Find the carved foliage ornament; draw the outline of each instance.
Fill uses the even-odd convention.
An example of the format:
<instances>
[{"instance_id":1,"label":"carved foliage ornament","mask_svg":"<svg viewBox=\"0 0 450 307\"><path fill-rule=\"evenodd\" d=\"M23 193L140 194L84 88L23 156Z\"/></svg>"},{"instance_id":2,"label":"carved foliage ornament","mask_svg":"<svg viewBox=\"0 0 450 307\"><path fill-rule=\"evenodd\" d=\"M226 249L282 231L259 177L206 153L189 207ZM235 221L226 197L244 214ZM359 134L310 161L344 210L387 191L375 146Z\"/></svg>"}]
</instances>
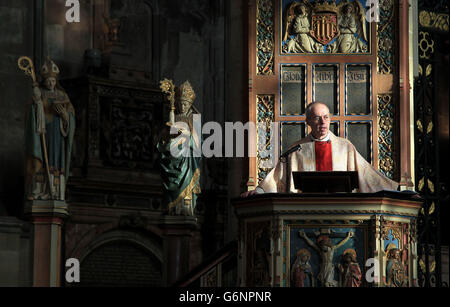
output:
<instances>
[{"instance_id":1,"label":"carved foliage ornament","mask_svg":"<svg viewBox=\"0 0 450 307\"><path fill-rule=\"evenodd\" d=\"M274 95L257 95L256 99L257 101L257 121L258 125L257 132L257 162L258 178L258 182L262 181L270 171L272 169L271 160L274 150L271 146L272 135L273 133L271 124L274 122L274 99L275 99Z\"/></svg>"},{"instance_id":2,"label":"carved foliage ornament","mask_svg":"<svg viewBox=\"0 0 450 307\"><path fill-rule=\"evenodd\" d=\"M395 165L395 157L394 134L394 126L395 110L395 106L392 100L392 94L383 94L378 96L378 116L379 134L378 138L379 156L379 164L380 170L383 174L392 179L394 177Z\"/></svg>"},{"instance_id":3,"label":"carved foliage ornament","mask_svg":"<svg viewBox=\"0 0 450 307\"><path fill-rule=\"evenodd\" d=\"M394 43L395 39L394 34L394 0L380 0L380 6L379 10L380 14L380 19L377 25L377 41L378 49L377 51L378 73L383 74L391 74L393 69L394 53Z\"/></svg>"},{"instance_id":4,"label":"carved foliage ornament","mask_svg":"<svg viewBox=\"0 0 450 307\"><path fill-rule=\"evenodd\" d=\"M257 36L257 51L256 55L257 59L257 75L274 75L274 0L257 0L257 14L256 18Z\"/></svg>"},{"instance_id":5,"label":"carved foliage ornament","mask_svg":"<svg viewBox=\"0 0 450 307\"><path fill-rule=\"evenodd\" d=\"M426 11L421 11L419 14L419 21L421 26L427 28L433 28L440 31L448 32L449 30L449 15L447 14L442 14Z\"/></svg>"}]
</instances>

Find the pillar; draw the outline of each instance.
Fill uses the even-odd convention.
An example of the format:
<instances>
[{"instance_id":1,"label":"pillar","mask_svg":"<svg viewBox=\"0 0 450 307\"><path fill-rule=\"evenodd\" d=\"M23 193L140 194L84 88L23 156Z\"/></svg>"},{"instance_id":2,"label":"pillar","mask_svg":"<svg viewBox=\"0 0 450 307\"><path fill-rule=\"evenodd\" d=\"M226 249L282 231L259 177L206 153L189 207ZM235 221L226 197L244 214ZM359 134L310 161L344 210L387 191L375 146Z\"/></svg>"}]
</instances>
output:
<instances>
[{"instance_id":1,"label":"pillar","mask_svg":"<svg viewBox=\"0 0 450 307\"><path fill-rule=\"evenodd\" d=\"M68 216L68 206L64 201L50 200L34 200L26 202L25 207L25 215L29 217L33 225L33 281L33 287L59 287L61 284L60 275L61 277L61 247L62 237L61 230L63 222Z\"/></svg>"},{"instance_id":2,"label":"pillar","mask_svg":"<svg viewBox=\"0 0 450 307\"><path fill-rule=\"evenodd\" d=\"M190 239L197 225L196 218L191 216L167 216L162 217L159 225L163 232L164 244L163 243L164 256L163 284L169 286L189 272Z\"/></svg>"}]
</instances>

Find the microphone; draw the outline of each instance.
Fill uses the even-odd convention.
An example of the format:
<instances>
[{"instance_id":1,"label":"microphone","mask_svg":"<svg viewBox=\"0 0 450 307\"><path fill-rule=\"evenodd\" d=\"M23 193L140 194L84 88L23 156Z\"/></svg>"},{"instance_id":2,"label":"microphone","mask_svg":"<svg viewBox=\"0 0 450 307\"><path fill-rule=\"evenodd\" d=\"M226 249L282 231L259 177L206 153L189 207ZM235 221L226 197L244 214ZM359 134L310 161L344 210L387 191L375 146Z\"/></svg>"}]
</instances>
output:
<instances>
[{"instance_id":1,"label":"microphone","mask_svg":"<svg viewBox=\"0 0 450 307\"><path fill-rule=\"evenodd\" d=\"M280 156L280 159L285 158L291 153L296 151L300 151L302 147L301 146L300 144L299 144L295 146L290 149L289 149Z\"/></svg>"}]
</instances>

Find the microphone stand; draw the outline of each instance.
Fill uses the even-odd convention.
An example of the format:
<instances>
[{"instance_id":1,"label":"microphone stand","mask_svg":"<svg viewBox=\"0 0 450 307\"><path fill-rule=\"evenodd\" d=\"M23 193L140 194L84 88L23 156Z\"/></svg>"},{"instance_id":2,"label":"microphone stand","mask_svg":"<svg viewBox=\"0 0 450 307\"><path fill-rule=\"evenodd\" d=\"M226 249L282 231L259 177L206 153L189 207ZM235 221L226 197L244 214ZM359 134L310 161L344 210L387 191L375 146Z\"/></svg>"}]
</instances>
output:
<instances>
[{"instance_id":1,"label":"microphone stand","mask_svg":"<svg viewBox=\"0 0 450 307\"><path fill-rule=\"evenodd\" d=\"M301 146L300 144L288 150L280 156L279 161L286 164L286 193L290 193L290 192L291 172L289 159L288 158L289 154L296 151L300 151L301 150Z\"/></svg>"}]
</instances>

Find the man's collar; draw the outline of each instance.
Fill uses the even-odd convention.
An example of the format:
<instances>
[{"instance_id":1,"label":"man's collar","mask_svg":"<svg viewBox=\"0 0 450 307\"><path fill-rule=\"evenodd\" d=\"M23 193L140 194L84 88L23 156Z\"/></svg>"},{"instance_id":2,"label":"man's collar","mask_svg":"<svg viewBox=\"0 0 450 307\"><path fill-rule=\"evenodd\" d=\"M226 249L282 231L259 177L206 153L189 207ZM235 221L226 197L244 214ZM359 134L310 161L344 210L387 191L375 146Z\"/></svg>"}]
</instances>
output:
<instances>
[{"instance_id":1,"label":"man's collar","mask_svg":"<svg viewBox=\"0 0 450 307\"><path fill-rule=\"evenodd\" d=\"M328 132L327 136L321 139L319 139L315 138L311 133L311 138L313 141L317 141L322 142L329 141L330 137L330 132Z\"/></svg>"}]
</instances>

